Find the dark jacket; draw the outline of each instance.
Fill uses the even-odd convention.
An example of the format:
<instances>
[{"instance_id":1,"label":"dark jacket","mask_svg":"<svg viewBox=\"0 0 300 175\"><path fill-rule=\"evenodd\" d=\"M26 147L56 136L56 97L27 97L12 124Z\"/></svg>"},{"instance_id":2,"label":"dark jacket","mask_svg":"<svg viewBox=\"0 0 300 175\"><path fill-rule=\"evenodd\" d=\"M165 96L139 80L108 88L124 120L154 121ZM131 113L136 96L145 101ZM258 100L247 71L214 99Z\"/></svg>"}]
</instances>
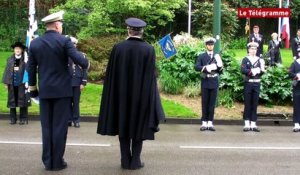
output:
<instances>
[{"instance_id":1,"label":"dark jacket","mask_svg":"<svg viewBox=\"0 0 300 175\"><path fill-rule=\"evenodd\" d=\"M214 57L212 58L209 56L207 52L206 52L198 56L195 66L195 70L203 72L201 74L201 87L203 88L214 89L218 88L219 85L218 78L219 80L218 76L214 77L210 77L206 76L209 75L220 74L222 69L221 67L217 67L217 70L214 70L210 72L208 72L206 68L203 69L204 66L206 66L210 64L217 63ZM215 54L212 55L215 56Z\"/></svg>"},{"instance_id":2,"label":"dark jacket","mask_svg":"<svg viewBox=\"0 0 300 175\"><path fill-rule=\"evenodd\" d=\"M299 90L300 92L300 85L299 80L297 76L298 73L300 73L300 64L295 60L291 65L289 69L289 77L294 81L293 84L293 88L294 90L298 90L298 95L300 95Z\"/></svg>"},{"instance_id":3,"label":"dark jacket","mask_svg":"<svg viewBox=\"0 0 300 175\"><path fill-rule=\"evenodd\" d=\"M272 59L277 63L282 63L281 59L280 48L282 47L282 43L280 40L277 45L272 39L270 42L269 40L268 51L268 56Z\"/></svg>"},{"instance_id":4,"label":"dark jacket","mask_svg":"<svg viewBox=\"0 0 300 175\"><path fill-rule=\"evenodd\" d=\"M298 51L300 51L300 37L298 38L299 37L295 37L292 42L292 49L293 57L296 57L294 56L298 57Z\"/></svg>"},{"instance_id":5,"label":"dark jacket","mask_svg":"<svg viewBox=\"0 0 300 175\"><path fill-rule=\"evenodd\" d=\"M3 75L2 82L7 85L8 85L8 96L7 107L11 108L15 108L16 106L21 107L25 107L29 105L27 104L29 103L25 102L25 86L23 82L23 79L25 68L24 58L22 57L20 58L18 76L19 77L18 82L19 86L18 87L18 101L16 104L15 102L14 90L13 85L14 77L14 73L15 55L13 55L8 59L6 67Z\"/></svg>"},{"instance_id":6,"label":"dark jacket","mask_svg":"<svg viewBox=\"0 0 300 175\"><path fill-rule=\"evenodd\" d=\"M258 74L257 74L254 76L251 71L251 69L259 67L260 68L261 66L260 59L259 57L258 61L252 64L249 59L248 57L244 57L242 61L241 68L242 75L243 73L245 77L244 78L245 82L246 82L250 79L260 79L260 78L263 73L262 71Z\"/></svg>"},{"instance_id":7,"label":"dark jacket","mask_svg":"<svg viewBox=\"0 0 300 175\"><path fill-rule=\"evenodd\" d=\"M259 37L254 37L256 36L252 33L253 34L249 34L251 35L249 36L247 44L250 42L254 42L253 41L259 44L259 47L258 45L256 56L261 57L263 53L263 35L259 34L258 33Z\"/></svg>"},{"instance_id":8,"label":"dark jacket","mask_svg":"<svg viewBox=\"0 0 300 175\"><path fill-rule=\"evenodd\" d=\"M82 85L86 86L87 82L87 71L86 69L82 69L79 65L73 63L73 62L70 58L69 61L70 72L72 76L72 85L73 87Z\"/></svg>"},{"instance_id":9,"label":"dark jacket","mask_svg":"<svg viewBox=\"0 0 300 175\"><path fill-rule=\"evenodd\" d=\"M69 71L68 63L70 58L77 64L84 68L88 68L88 60L85 59L82 53L78 52L71 41L69 37L66 37L53 30L49 30L51 31L46 31L44 35L33 40L31 43L29 51L28 71L29 79L29 86L35 86L37 82L36 77L36 73L38 73L39 93L39 97L42 99L56 98L71 97L73 93L72 90L72 77Z\"/></svg>"},{"instance_id":10,"label":"dark jacket","mask_svg":"<svg viewBox=\"0 0 300 175\"><path fill-rule=\"evenodd\" d=\"M149 44L138 38L129 38L129 39L115 45L111 53L109 62L106 70L100 110L97 133L104 135L118 135L123 138L130 138L136 140L154 140L154 133L158 131L159 120L164 119L164 114L162 108L156 81L155 72L155 52L153 47Z\"/></svg>"}]
</instances>

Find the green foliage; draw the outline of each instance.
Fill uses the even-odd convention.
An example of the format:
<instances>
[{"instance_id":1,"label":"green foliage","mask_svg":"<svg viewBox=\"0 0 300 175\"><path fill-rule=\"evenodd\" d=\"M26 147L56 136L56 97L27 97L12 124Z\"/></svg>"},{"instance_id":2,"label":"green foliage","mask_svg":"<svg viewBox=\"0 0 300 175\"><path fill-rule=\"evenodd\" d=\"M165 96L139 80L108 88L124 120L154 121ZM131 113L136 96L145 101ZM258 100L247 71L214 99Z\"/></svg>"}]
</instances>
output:
<instances>
[{"instance_id":1,"label":"green foliage","mask_svg":"<svg viewBox=\"0 0 300 175\"><path fill-rule=\"evenodd\" d=\"M163 59L158 62L158 68L160 72L166 72L174 79L179 80L182 84L186 85L192 82L196 82L199 81L199 74L195 69L194 67L196 58L199 54L199 49L192 47L188 45L183 45L179 47L178 52L175 56L170 59Z\"/></svg>"},{"instance_id":2,"label":"green foliage","mask_svg":"<svg viewBox=\"0 0 300 175\"><path fill-rule=\"evenodd\" d=\"M184 86L180 80L173 77L168 73L170 72L165 71L161 71L160 74L159 83L161 91L162 91L168 94L181 94L183 90Z\"/></svg>"},{"instance_id":3,"label":"green foliage","mask_svg":"<svg viewBox=\"0 0 300 175\"><path fill-rule=\"evenodd\" d=\"M80 40L78 47L81 52L87 53L87 57L91 62L91 66L89 70L88 76L90 80L94 81L98 81L103 79L105 74L106 68L111 51L114 45L124 39L126 37L119 35L110 35L108 36L102 36L95 38L91 38L84 40Z\"/></svg>"},{"instance_id":4,"label":"green foliage","mask_svg":"<svg viewBox=\"0 0 300 175\"><path fill-rule=\"evenodd\" d=\"M193 25L196 36L202 38L207 35L210 36L212 35L213 21L213 8L214 4L211 2L206 2L194 2L195 8L194 12L193 13ZM237 9L231 8L225 3L222 3L221 6L221 27L221 36L222 40L227 41L229 41L235 34L237 30L238 26L238 20L236 10Z\"/></svg>"},{"instance_id":5,"label":"green foliage","mask_svg":"<svg viewBox=\"0 0 300 175\"><path fill-rule=\"evenodd\" d=\"M189 97L196 97L200 96L201 92L201 87L199 82L195 82L197 83L192 83L188 85L185 87L183 92L184 96Z\"/></svg>"},{"instance_id":6,"label":"green foliage","mask_svg":"<svg viewBox=\"0 0 300 175\"><path fill-rule=\"evenodd\" d=\"M218 100L217 98L218 102L217 100L218 105L220 105L224 106L228 108L230 108L234 107L234 101L235 103L234 95L235 97L234 91L233 93L231 89L222 89L224 90L220 90L218 93Z\"/></svg>"},{"instance_id":7,"label":"green foliage","mask_svg":"<svg viewBox=\"0 0 300 175\"><path fill-rule=\"evenodd\" d=\"M230 40L230 42L226 44L228 44L228 49L243 49L245 50L246 48L247 38L237 38L239 39Z\"/></svg>"},{"instance_id":8,"label":"green foliage","mask_svg":"<svg viewBox=\"0 0 300 175\"><path fill-rule=\"evenodd\" d=\"M269 67L266 72L262 77L262 83L260 95L260 98L272 104L283 104L288 101L291 101L292 95L292 88L291 81L289 77L287 68L286 68L282 66L277 66L279 67Z\"/></svg>"}]
</instances>

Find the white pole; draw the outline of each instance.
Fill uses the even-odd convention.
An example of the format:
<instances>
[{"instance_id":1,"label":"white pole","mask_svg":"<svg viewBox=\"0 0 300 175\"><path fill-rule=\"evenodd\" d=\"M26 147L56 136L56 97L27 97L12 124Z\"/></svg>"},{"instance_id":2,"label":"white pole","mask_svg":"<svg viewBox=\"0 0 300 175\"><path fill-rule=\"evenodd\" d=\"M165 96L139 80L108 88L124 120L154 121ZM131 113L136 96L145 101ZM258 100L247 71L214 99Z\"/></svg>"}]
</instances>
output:
<instances>
[{"instance_id":1,"label":"white pole","mask_svg":"<svg viewBox=\"0 0 300 175\"><path fill-rule=\"evenodd\" d=\"M281 37L280 34L281 36L281 17L279 17L278 20L278 36ZM282 8L282 0L279 0L279 8Z\"/></svg>"},{"instance_id":2,"label":"white pole","mask_svg":"<svg viewBox=\"0 0 300 175\"><path fill-rule=\"evenodd\" d=\"M193 0L189 0L188 14L188 34L190 37L191 31L191 1Z\"/></svg>"}]
</instances>

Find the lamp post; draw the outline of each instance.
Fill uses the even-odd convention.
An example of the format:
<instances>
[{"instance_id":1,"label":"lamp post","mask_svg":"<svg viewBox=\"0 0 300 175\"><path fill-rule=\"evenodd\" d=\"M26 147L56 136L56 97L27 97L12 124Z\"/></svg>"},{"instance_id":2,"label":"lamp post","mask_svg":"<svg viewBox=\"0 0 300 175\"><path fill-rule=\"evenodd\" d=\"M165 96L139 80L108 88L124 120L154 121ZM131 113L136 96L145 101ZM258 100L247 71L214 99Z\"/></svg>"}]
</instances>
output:
<instances>
[{"instance_id":1,"label":"lamp post","mask_svg":"<svg viewBox=\"0 0 300 175\"><path fill-rule=\"evenodd\" d=\"M214 52L218 53L220 52L221 44L220 38L221 26L221 0L214 0L214 7L213 24L213 35L216 40L216 42L214 48Z\"/></svg>"}]
</instances>

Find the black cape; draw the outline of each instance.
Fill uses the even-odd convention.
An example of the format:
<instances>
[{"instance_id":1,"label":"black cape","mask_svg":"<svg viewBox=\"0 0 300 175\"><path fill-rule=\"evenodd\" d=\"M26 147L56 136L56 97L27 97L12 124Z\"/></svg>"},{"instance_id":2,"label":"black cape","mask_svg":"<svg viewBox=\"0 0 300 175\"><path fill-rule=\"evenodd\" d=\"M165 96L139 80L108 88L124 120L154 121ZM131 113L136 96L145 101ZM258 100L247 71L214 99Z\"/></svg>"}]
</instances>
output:
<instances>
[{"instance_id":1,"label":"black cape","mask_svg":"<svg viewBox=\"0 0 300 175\"><path fill-rule=\"evenodd\" d=\"M122 138L128 138L136 140L154 140L154 133L158 131L159 120L164 119L164 113L162 108L156 81L155 70L155 52L153 47L149 44L138 38L128 38L128 39L115 45L111 53L109 62L107 67L102 96L98 124L97 133L103 135L109 135L113 136L118 135Z\"/></svg>"}]
</instances>

